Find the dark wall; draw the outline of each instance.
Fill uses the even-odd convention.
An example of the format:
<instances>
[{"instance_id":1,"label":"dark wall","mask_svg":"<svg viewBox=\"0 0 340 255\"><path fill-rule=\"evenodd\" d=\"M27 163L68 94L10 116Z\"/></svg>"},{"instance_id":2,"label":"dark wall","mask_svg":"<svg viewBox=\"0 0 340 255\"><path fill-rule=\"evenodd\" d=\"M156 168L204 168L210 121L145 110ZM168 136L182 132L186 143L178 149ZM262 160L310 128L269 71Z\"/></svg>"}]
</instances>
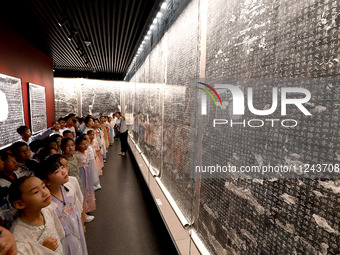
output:
<instances>
[{"instance_id":1,"label":"dark wall","mask_svg":"<svg viewBox=\"0 0 340 255\"><path fill-rule=\"evenodd\" d=\"M54 120L55 116L54 96L53 87L53 66L52 59L40 51L14 31L2 22L0 22L1 39L0 42L0 73L16 77L21 79L22 85L25 120L26 125L29 125L29 112L28 89L27 83L31 82L35 84L44 86L46 89L46 93L47 125L50 126Z\"/></svg>"}]
</instances>

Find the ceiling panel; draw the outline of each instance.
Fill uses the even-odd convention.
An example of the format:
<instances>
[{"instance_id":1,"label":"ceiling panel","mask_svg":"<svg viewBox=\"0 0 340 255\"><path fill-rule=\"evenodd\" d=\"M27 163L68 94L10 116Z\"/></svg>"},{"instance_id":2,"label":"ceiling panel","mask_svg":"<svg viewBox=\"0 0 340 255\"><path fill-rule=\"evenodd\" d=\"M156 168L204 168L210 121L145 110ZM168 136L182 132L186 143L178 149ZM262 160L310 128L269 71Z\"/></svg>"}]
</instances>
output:
<instances>
[{"instance_id":1,"label":"ceiling panel","mask_svg":"<svg viewBox=\"0 0 340 255\"><path fill-rule=\"evenodd\" d=\"M146 0L140 1L130 0L19 0L17 1L4 1L1 11L0 19L12 27L20 34L31 42L42 51L52 58L56 76L63 77L85 77L103 79L121 80L123 79L141 41L146 33L146 29L150 24L155 13L160 7L161 0Z\"/></svg>"}]
</instances>

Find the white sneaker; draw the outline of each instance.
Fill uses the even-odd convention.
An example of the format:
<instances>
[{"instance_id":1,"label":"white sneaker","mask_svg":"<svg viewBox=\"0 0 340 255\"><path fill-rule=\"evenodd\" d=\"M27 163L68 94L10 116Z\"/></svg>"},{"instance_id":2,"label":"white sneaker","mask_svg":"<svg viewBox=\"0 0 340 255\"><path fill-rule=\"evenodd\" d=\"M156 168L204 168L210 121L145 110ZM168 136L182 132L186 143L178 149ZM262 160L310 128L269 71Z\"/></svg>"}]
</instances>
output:
<instances>
[{"instance_id":1,"label":"white sneaker","mask_svg":"<svg viewBox=\"0 0 340 255\"><path fill-rule=\"evenodd\" d=\"M94 191L96 191L102 188L100 184L96 185L98 186L94 186Z\"/></svg>"},{"instance_id":2,"label":"white sneaker","mask_svg":"<svg viewBox=\"0 0 340 255\"><path fill-rule=\"evenodd\" d=\"M118 155L123 155L123 152L119 152L121 153L118 153Z\"/></svg>"},{"instance_id":3,"label":"white sneaker","mask_svg":"<svg viewBox=\"0 0 340 255\"><path fill-rule=\"evenodd\" d=\"M95 217L91 215L85 214L85 222L88 222L86 223L93 221Z\"/></svg>"},{"instance_id":4,"label":"white sneaker","mask_svg":"<svg viewBox=\"0 0 340 255\"><path fill-rule=\"evenodd\" d=\"M127 154L124 152L121 153L122 157L123 156Z\"/></svg>"}]
</instances>

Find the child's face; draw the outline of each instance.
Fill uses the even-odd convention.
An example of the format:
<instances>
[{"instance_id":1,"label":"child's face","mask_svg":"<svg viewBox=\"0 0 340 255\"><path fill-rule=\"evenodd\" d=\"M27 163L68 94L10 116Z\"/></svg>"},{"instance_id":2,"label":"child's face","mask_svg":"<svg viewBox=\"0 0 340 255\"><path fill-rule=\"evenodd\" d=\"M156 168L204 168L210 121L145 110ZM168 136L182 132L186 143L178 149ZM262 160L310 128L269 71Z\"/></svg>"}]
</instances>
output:
<instances>
[{"instance_id":1,"label":"child's face","mask_svg":"<svg viewBox=\"0 0 340 255\"><path fill-rule=\"evenodd\" d=\"M105 121L105 117L101 117L100 120L101 123L104 123Z\"/></svg>"},{"instance_id":2,"label":"child's face","mask_svg":"<svg viewBox=\"0 0 340 255\"><path fill-rule=\"evenodd\" d=\"M69 172L69 168L68 163L66 159L62 158L60 161L60 162L63 166L64 168L67 172L68 173Z\"/></svg>"},{"instance_id":3,"label":"child's face","mask_svg":"<svg viewBox=\"0 0 340 255\"><path fill-rule=\"evenodd\" d=\"M87 151L86 150L88 147L87 141L85 140L84 140L77 145L77 149L81 152Z\"/></svg>"},{"instance_id":4,"label":"child's face","mask_svg":"<svg viewBox=\"0 0 340 255\"><path fill-rule=\"evenodd\" d=\"M50 205L51 201L51 197L49 189L47 188L42 180L36 177L30 177L23 182L20 187L21 195L21 196L20 200L15 201L14 205L18 209L24 209L26 208L33 211L38 210L39 210Z\"/></svg>"},{"instance_id":5,"label":"child's face","mask_svg":"<svg viewBox=\"0 0 340 255\"><path fill-rule=\"evenodd\" d=\"M65 122L66 121L62 120L60 122L60 127L62 130L65 126Z\"/></svg>"},{"instance_id":6,"label":"child's face","mask_svg":"<svg viewBox=\"0 0 340 255\"><path fill-rule=\"evenodd\" d=\"M68 169L66 169L65 170L64 165L62 165L56 170L52 173L48 175L48 178L47 185L52 184L58 186L59 186L65 183L69 180L68 175ZM66 162L67 164L67 161Z\"/></svg>"},{"instance_id":7,"label":"child's face","mask_svg":"<svg viewBox=\"0 0 340 255\"><path fill-rule=\"evenodd\" d=\"M65 149L64 154L71 155L74 153L75 149L75 145L73 141L69 140L69 142L68 140L65 146Z\"/></svg>"},{"instance_id":8,"label":"child's face","mask_svg":"<svg viewBox=\"0 0 340 255\"><path fill-rule=\"evenodd\" d=\"M100 123L97 119L94 124L95 128L99 128L100 124Z\"/></svg>"},{"instance_id":9,"label":"child's face","mask_svg":"<svg viewBox=\"0 0 340 255\"><path fill-rule=\"evenodd\" d=\"M7 159L4 162L4 169L7 171L16 171L18 168L18 164L15 158L9 155Z\"/></svg>"},{"instance_id":10,"label":"child's face","mask_svg":"<svg viewBox=\"0 0 340 255\"><path fill-rule=\"evenodd\" d=\"M23 137L27 138L31 137L31 130L30 129L26 129L22 135Z\"/></svg>"},{"instance_id":11,"label":"child's face","mask_svg":"<svg viewBox=\"0 0 340 255\"><path fill-rule=\"evenodd\" d=\"M85 140L86 138L87 145L89 145L90 140L89 135L84 135Z\"/></svg>"},{"instance_id":12,"label":"child's face","mask_svg":"<svg viewBox=\"0 0 340 255\"><path fill-rule=\"evenodd\" d=\"M19 147L17 151L17 156L18 156L17 160L20 162L24 162L30 158L31 154L30 150L29 150L27 145L25 145L20 147Z\"/></svg>"},{"instance_id":13,"label":"child's face","mask_svg":"<svg viewBox=\"0 0 340 255\"><path fill-rule=\"evenodd\" d=\"M58 147L57 142L53 141L54 142L50 142L49 145L50 148L54 148L54 149L58 150Z\"/></svg>"},{"instance_id":14,"label":"child's face","mask_svg":"<svg viewBox=\"0 0 340 255\"><path fill-rule=\"evenodd\" d=\"M49 155L52 155L60 153L58 152L60 151L54 148L52 146L49 150Z\"/></svg>"},{"instance_id":15,"label":"child's face","mask_svg":"<svg viewBox=\"0 0 340 255\"><path fill-rule=\"evenodd\" d=\"M95 137L94 132L91 132L88 134L90 141L93 141Z\"/></svg>"},{"instance_id":16,"label":"child's face","mask_svg":"<svg viewBox=\"0 0 340 255\"><path fill-rule=\"evenodd\" d=\"M58 131L60 128L60 123L58 122L57 121L54 125L55 130Z\"/></svg>"},{"instance_id":17,"label":"child's face","mask_svg":"<svg viewBox=\"0 0 340 255\"><path fill-rule=\"evenodd\" d=\"M64 136L64 138L69 138L73 139L72 133L66 133Z\"/></svg>"},{"instance_id":18,"label":"child's face","mask_svg":"<svg viewBox=\"0 0 340 255\"><path fill-rule=\"evenodd\" d=\"M0 227L0 255L16 255L17 253L17 249L15 240L11 232L5 228L1 226Z\"/></svg>"},{"instance_id":19,"label":"child's face","mask_svg":"<svg viewBox=\"0 0 340 255\"><path fill-rule=\"evenodd\" d=\"M90 119L86 125L88 128L92 128L94 124L94 123L93 119Z\"/></svg>"},{"instance_id":20,"label":"child's face","mask_svg":"<svg viewBox=\"0 0 340 255\"><path fill-rule=\"evenodd\" d=\"M72 118L69 118L66 123L67 125L72 126L73 126L73 122Z\"/></svg>"}]
</instances>

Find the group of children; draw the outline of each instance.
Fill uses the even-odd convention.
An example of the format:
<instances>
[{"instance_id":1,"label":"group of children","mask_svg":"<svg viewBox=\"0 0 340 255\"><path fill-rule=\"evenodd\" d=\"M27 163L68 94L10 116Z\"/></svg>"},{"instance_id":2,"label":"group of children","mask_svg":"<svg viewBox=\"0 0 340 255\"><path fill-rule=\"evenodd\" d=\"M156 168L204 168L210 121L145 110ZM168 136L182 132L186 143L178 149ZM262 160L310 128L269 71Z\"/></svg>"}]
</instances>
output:
<instances>
[{"instance_id":1,"label":"group of children","mask_svg":"<svg viewBox=\"0 0 340 255\"><path fill-rule=\"evenodd\" d=\"M86 228L84 223L92 221L95 217L89 214L96 209L95 191L101 189L99 176L103 174L103 169L108 147L114 142L114 124L111 119L103 116L98 119L91 116L77 119L73 113L64 118L61 118L48 129L38 135L33 136L27 126L22 126L17 129L22 139L4 150L0 151L0 226L0 254L62 254L79 255L88 254L85 239Z\"/></svg>"}]
</instances>

